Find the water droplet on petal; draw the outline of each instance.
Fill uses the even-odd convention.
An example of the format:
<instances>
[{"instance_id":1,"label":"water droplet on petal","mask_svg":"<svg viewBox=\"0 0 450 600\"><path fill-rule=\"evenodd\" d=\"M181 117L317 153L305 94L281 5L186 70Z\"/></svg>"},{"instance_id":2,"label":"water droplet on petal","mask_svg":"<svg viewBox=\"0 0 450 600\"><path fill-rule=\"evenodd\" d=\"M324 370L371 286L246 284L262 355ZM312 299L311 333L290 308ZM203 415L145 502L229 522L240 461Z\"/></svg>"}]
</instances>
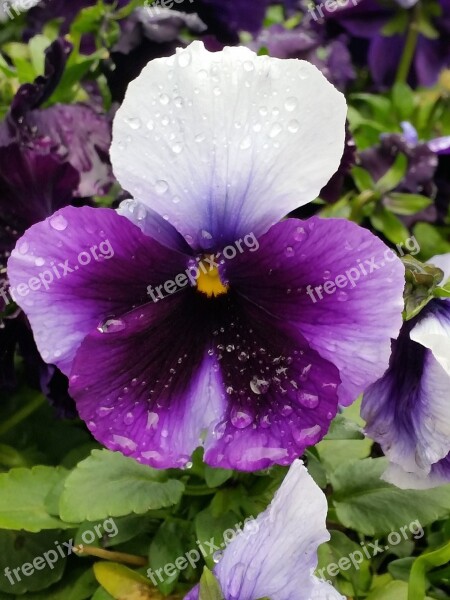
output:
<instances>
[{"instance_id":1,"label":"water droplet on petal","mask_svg":"<svg viewBox=\"0 0 450 600\"><path fill-rule=\"evenodd\" d=\"M252 147L252 138L248 135L241 141L240 145L240 149L242 150L246 150Z\"/></svg>"},{"instance_id":2,"label":"water droplet on petal","mask_svg":"<svg viewBox=\"0 0 450 600\"><path fill-rule=\"evenodd\" d=\"M294 234L294 239L297 241L301 241L305 239L306 237L306 232L304 228L302 227L297 227Z\"/></svg>"},{"instance_id":3,"label":"water droplet on petal","mask_svg":"<svg viewBox=\"0 0 450 600\"><path fill-rule=\"evenodd\" d=\"M68 224L68 223L64 216L60 215L59 215L52 217L50 220L50 226L54 229L58 231L63 231L67 228Z\"/></svg>"},{"instance_id":4,"label":"water droplet on petal","mask_svg":"<svg viewBox=\"0 0 450 600\"><path fill-rule=\"evenodd\" d=\"M302 390L297 393L297 397L299 401L304 407L309 409L313 409L317 407L319 403L319 397L315 394L310 393Z\"/></svg>"},{"instance_id":5,"label":"water droplet on petal","mask_svg":"<svg viewBox=\"0 0 450 600\"><path fill-rule=\"evenodd\" d=\"M125 122L129 125L130 128L134 130L138 130L141 126L141 120L138 118L125 118Z\"/></svg>"},{"instance_id":6,"label":"water droplet on petal","mask_svg":"<svg viewBox=\"0 0 450 600\"><path fill-rule=\"evenodd\" d=\"M221 550L214 552L213 557L213 562L217 564L221 559L223 555L223 551L219 551Z\"/></svg>"},{"instance_id":7,"label":"water droplet on petal","mask_svg":"<svg viewBox=\"0 0 450 600\"><path fill-rule=\"evenodd\" d=\"M168 105L170 101L170 99L168 95L164 93L162 93L161 95L160 93L159 99L160 103L165 106L166 105Z\"/></svg>"},{"instance_id":8,"label":"water droplet on petal","mask_svg":"<svg viewBox=\"0 0 450 600\"><path fill-rule=\"evenodd\" d=\"M39 257L35 259L35 265L38 267L40 267L44 265L45 263L45 259L41 257Z\"/></svg>"},{"instance_id":9,"label":"water droplet on petal","mask_svg":"<svg viewBox=\"0 0 450 600\"><path fill-rule=\"evenodd\" d=\"M339 291L336 296L336 297L339 302L343 302L347 301L348 297L348 293L343 291Z\"/></svg>"},{"instance_id":10,"label":"water droplet on petal","mask_svg":"<svg viewBox=\"0 0 450 600\"><path fill-rule=\"evenodd\" d=\"M263 394L267 392L269 388L269 382L263 379L261 379L256 376L254 376L250 382L250 387L253 392L258 395L259 395Z\"/></svg>"},{"instance_id":11,"label":"water droplet on petal","mask_svg":"<svg viewBox=\"0 0 450 600\"><path fill-rule=\"evenodd\" d=\"M295 255L295 252L293 248L289 246L285 248L285 254L287 257L291 257Z\"/></svg>"},{"instance_id":12,"label":"water droplet on petal","mask_svg":"<svg viewBox=\"0 0 450 600\"><path fill-rule=\"evenodd\" d=\"M160 180L156 182L155 186L155 190L158 195L164 195L169 189L169 184L164 180Z\"/></svg>"},{"instance_id":13,"label":"water droplet on petal","mask_svg":"<svg viewBox=\"0 0 450 600\"><path fill-rule=\"evenodd\" d=\"M300 123L297 120L293 120L289 122L288 127L288 131L292 133L297 133L300 127Z\"/></svg>"},{"instance_id":14,"label":"water droplet on petal","mask_svg":"<svg viewBox=\"0 0 450 600\"><path fill-rule=\"evenodd\" d=\"M108 319L98 326L97 329L100 333L113 333L121 331L126 328L126 324L120 319Z\"/></svg>"},{"instance_id":15,"label":"water droplet on petal","mask_svg":"<svg viewBox=\"0 0 450 600\"><path fill-rule=\"evenodd\" d=\"M249 426L253 421L253 416L249 413L241 409L233 408L231 415L231 424L238 429L243 429Z\"/></svg>"},{"instance_id":16,"label":"water droplet on petal","mask_svg":"<svg viewBox=\"0 0 450 600\"><path fill-rule=\"evenodd\" d=\"M272 138L272 139L277 137L282 131L282 127L279 123L275 123L272 127L269 132L269 137Z\"/></svg>"},{"instance_id":17,"label":"water droplet on petal","mask_svg":"<svg viewBox=\"0 0 450 600\"><path fill-rule=\"evenodd\" d=\"M181 51L178 55L178 65L183 68L188 67L191 63L192 57L190 52L188 51Z\"/></svg>"},{"instance_id":18,"label":"water droplet on petal","mask_svg":"<svg viewBox=\"0 0 450 600\"><path fill-rule=\"evenodd\" d=\"M29 248L29 244L26 242L21 242L18 248L19 253L23 255L24 255L28 252Z\"/></svg>"},{"instance_id":19,"label":"water droplet on petal","mask_svg":"<svg viewBox=\"0 0 450 600\"><path fill-rule=\"evenodd\" d=\"M293 97L291 97L287 99L285 103L285 107L287 111L292 112L298 107L298 102L297 98Z\"/></svg>"}]
</instances>

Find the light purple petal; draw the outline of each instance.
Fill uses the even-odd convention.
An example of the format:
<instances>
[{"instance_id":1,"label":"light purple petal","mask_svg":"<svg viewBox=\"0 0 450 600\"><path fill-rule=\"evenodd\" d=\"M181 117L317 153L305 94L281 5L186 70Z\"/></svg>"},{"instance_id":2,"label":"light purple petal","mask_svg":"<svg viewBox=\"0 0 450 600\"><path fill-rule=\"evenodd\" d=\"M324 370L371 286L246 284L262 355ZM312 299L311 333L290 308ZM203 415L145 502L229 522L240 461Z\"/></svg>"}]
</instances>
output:
<instances>
[{"instance_id":1,"label":"light purple petal","mask_svg":"<svg viewBox=\"0 0 450 600\"><path fill-rule=\"evenodd\" d=\"M147 286L161 284L185 268L186 256L169 250L145 235L127 219L118 215L111 209L65 207L46 220L31 227L18 242L8 262L8 275L18 303L30 319L38 349L45 361L57 365L65 374L69 374L73 358L80 343L87 334L104 320L127 311L134 306L148 302Z\"/></svg>"}]
</instances>

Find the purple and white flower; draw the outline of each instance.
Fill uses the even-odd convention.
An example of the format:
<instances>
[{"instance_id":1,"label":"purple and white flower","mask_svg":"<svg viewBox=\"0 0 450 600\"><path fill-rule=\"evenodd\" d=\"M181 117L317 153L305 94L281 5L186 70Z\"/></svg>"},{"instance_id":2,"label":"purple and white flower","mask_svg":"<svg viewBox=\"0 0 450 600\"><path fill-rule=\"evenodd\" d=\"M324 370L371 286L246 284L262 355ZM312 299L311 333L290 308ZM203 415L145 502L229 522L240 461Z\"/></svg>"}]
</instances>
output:
<instances>
[{"instance_id":1,"label":"purple and white flower","mask_svg":"<svg viewBox=\"0 0 450 600\"><path fill-rule=\"evenodd\" d=\"M386 246L370 232L342 219L280 220L292 210L315 199L339 165L344 146L346 107L344 98L314 66L302 61L258 57L247 48L226 48L220 53L209 53L199 41L174 56L151 61L130 87L114 122L111 156L116 177L133 198L119 210L67 207L25 232L8 262L11 285L16 287L57 264L73 265L68 274L17 299L30 319L41 356L70 376L70 389L81 415L96 438L108 447L155 467L185 466L196 446L203 445L207 464L250 471L274 464L288 464L323 437L340 404L348 405L387 369L391 339L399 334L403 304L404 267L396 257L385 263ZM368 270L357 284L330 289L330 280L365 261L384 267ZM115 254L107 263L94 261L76 270L77 256L107 239ZM323 291L320 301L312 302L306 290L310 286ZM232 260L221 260L228 245L240 249ZM189 286L185 271L197 265L197 278ZM245 240L257 240L258 250L253 252ZM148 289L158 294L152 302Z\"/></svg>"},{"instance_id":2,"label":"purple and white flower","mask_svg":"<svg viewBox=\"0 0 450 600\"><path fill-rule=\"evenodd\" d=\"M450 299L433 299L418 316L405 323L398 339L394 344L389 369L381 379L372 385L364 395L362 413L367 423L367 433L380 444L391 463L383 478L401 488L425 489L450 482L450 410L448 394L450 382ZM433 257L429 262L442 269L446 280L450 278L450 254Z\"/></svg>"},{"instance_id":3,"label":"purple and white flower","mask_svg":"<svg viewBox=\"0 0 450 600\"><path fill-rule=\"evenodd\" d=\"M330 584L317 578L314 574L318 562L317 550L320 545L330 539L326 526L327 504L326 497L314 481L300 460L295 460L269 507L252 522L228 545L214 571L223 593L224 600L253 600L257 598L269 598L273 600L345 600ZM199 588L195 587L184 600L198 600Z\"/></svg>"}]
</instances>

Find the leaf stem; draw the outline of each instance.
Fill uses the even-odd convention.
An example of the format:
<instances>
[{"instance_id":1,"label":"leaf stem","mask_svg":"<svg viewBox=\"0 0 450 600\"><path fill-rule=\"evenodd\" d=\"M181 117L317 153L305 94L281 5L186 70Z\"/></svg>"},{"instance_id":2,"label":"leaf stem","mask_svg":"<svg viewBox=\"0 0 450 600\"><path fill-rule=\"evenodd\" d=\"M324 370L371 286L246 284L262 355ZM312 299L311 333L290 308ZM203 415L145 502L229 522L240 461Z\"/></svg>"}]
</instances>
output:
<instances>
[{"instance_id":1,"label":"leaf stem","mask_svg":"<svg viewBox=\"0 0 450 600\"><path fill-rule=\"evenodd\" d=\"M43 395L37 395L33 399L20 409L8 419L0 426L0 437L6 433L28 417L45 403L45 399Z\"/></svg>"},{"instance_id":2,"label":"leaf stem","mask_svg":"<svg viewBox=\"0 0 450 600\"><path fill-rule=\"evenodd\" d=\"M400 63L397 72L395 82L398 83L406 83L410 73L417 46L419 35L420 3L417 3L410 12L411 16L404 48Z\"/></svg>"},{"instance_id":3,"label":"leaf stem","mask_svg":"<svg viewBox=\"0 0 450 600\"><path fill-rule=\"evenodd\" d=\"M148 562L146 558L125 553L110 551L100 548L89 546L80 545L73 548L76 554L85 554L108 560L140 567L143 566L147 566Z\"/></svg>"}]
</instances>

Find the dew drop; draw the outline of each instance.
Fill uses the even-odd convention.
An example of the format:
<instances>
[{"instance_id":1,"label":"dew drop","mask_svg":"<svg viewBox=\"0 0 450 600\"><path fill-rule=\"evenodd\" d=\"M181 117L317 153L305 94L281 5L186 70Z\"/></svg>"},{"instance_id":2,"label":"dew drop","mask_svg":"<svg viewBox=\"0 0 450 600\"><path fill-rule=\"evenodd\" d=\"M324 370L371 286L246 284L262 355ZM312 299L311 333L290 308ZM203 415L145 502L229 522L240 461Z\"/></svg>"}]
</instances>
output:
<instances>
[{"instance_id":1,"label":"dew drop","mask_svg":"<svg viewBox=\"0 0 450 600\"><path fill-rule=\"evenodd\" d=\"M164 93L159 96L159 100L162 105L164 105L164 106L169 104L170 100L169 96L166 94Z\"/></svg>"},{"instance_id":2,"label":"dew drop","mask_svg":"<svg viewBox=\"0 0 450 600\"><path fill-rule=\"evenodd\" d=\"M138 130L141 126L141 120L138 118L125 118L125 121L131 129L136 130Z\"/></svg>"},{"instance_id":3,"label":"dew drop","mask_svg":"<svg viewBox=\"0 0 450 600\"><path fill-rule=\"evenodd\" d=\"M250 387L253 392L258 395L259 395L263 394L267 392L269 388L269 382L263 379L261 379L256 376L254 376L250 382Z\"/></svg>"},{"instance_id":4,"label":"dew drop","mask_svg":"<svg viewBox=\"0 0 450 600\"><path fill-rule=\"evenodd\" d=\"M243 65L244 69L246 72L250 72L254 71L255 67L253 62L249 61L245 61Z\"/></svg>"},{"instance_id":5,"label":"dew drop","mask_svg":"<svg viewBox=\"0 0 450 600\"><path fill-rule=\"evenodd\" d=\"M302 227L297 227L294 234L294 239L297 241L301 241L305 239L306 235L305 229Z\"/></svg>"},{"instance_id":6,"label":"dew drop","mask_svg":"<svg viewBox=\"0 0 450 600\"><path fill-rule=\"evenodd\" d=\"M223 551L219 551L221 550L214 552L213 556L213 560L215 564L219 563L223 555Z\"/></svg>"},{"instance_id":7,"label":"dew drop","mask_svg":"<svg viewBox=\"0 0 450 600\"><path fill-rule=\"evenodd\" d=\"M285 248L285 256L290 257L294 256L295 254L295 252L293 248L289 246Z\"/></svg>"},{"instance_id":8,"label":"dew drop","mask_svg":"<svg viewBox=\"0 0 450 600\"><path fill-rule=\"evenodd\" d=\"M63 231L67 228L68 224L68 223L64 216L60 215L58 215L50 219L50 226L54 229L58 231Z\"/></svg>"},{"instance_id":9,"label":"dew drop","mask_svg":"<svg viewBox=\"0 0 450 600\"><path fill-rule=\"evenodd\" d=\"M231 416L231 424L238 429L243 429L249 426L253 421L253 416L249 413L243 410L238 410L240 409L233 408Z\"/></svg>"},{"instance_id":10,"label":"dew drop","mask_svg":"<svg viewBox=\"0 0 450 600\"><path fill-rule=\"evenodd\" d=\"M348 297L348 293L343 291L339 291L337 294L336 298L339 302L343 302L347 301Z\"/></svg>"},{"instance_id":11,"label":"dew drop","mask_svg":"<svg viewBox=\"0 0 450 600\"><path fill-rule=\"evenodd\" d=\"M134 415L130 412L128 412L124 417L123 422L124 420L124 424L129 425L131 425L134 421Z\"/></svg>"},{"instance_id":12,"label":"dew drop","mask_svg":"<svg viewBox=\"0 0 450 600\"><path fill-rule=\"evenodd\" d=\"M41 257L37 257L39 258L36 258L35 263L36 266L39 267L43 266L45 263L45 259Z\"/></svg>"},{"instance_id":13,"label":"dew drop","mask_svg":"<svg viewBox=\"0 0 450 600\"><path fill-rule=\"evenodd\" d=\"M302 390L297 393L297 398L304 408L313 409L317 407L319 403L319 397L316 395Z\"/></svg>"},{"instance_id":14,"label":"dew drop","mask_svg":"<svg viewBox=\"0 0 450 600\"><path fill-rule=\"evenodd\" d=\"M28 252L29 248L29 244L27 242L23 242L19 245L18 249L19 253L23 255L24 255Z\"/></svg>"},{"instance_id":15,"label":"dew drop","mask_svg":"<svg viewBox=\"0 0 450 600\"><path fill-rule=\"evenodd\" d=\"M178 54L178 63L180 67L184 68L190 65L191 63L192 57L190 52L186 51L183 51Z\"/></svg>"},{"instance_id":16,"label":"dew drop","mask_svg":"<svg viewBox=\"0 0 450 600\"><path fill-rule=\"evenodd\" d=\"M163 180L160 180L156 182L155 186L155 190L158 195L163 195L169 190L169 186L167 182Z\"/></svg>"},{"instance_id":17,"label":"dew drop","mask_svg":"<svg viewBox=\"0 0 450 600\"><path fill-rule=\"evenodd\" d=\"M282 131L282 127L279 123L275 123L272 127L269 132L269 137L273 139L277 137Z\"/></svg>"},{"instance_id":18,"label":"dew drop","mask_svg":"<svg viewBox=\"0 0 450 600\"><path fill-rule=\"evenodd\" d=\"M288 127L288 131L291 133L296 133L298 132L300 127L300 123L296 120L293 120L289 122Z\"/></svg>"},{"instance_id":19,"label":"dew drop","mask_svg":"<svg viewBox=\"0 0 450 600\"><path fill-rule=\"evenodd\" d=\"M121 331L126 328L126 324L120 319L108 319L98 326L97 329L100 333L113 333Z\"/></svg>"},{"instance_id":20,"label":"dew drop","mask_svg":"<svg viewBox=\"0 0 450 600\"><path fill-rule=\"evenodd\" d=\"M298 106L298 102L297 98L293 97L290 97L286 100L285 105L285 109L290 112L293 112Z\"/></svg>"},{"instance_id":21,"label":"dew drop","mask_svg":"<svg viewBox=\"0 0 450 600\"><path fill-rule=\"evenodd\" d=\"M252 147L252 140L250 136L247 135L241 142L240 145L240 149L242 150L246 150Z\"/></svg>"}]
</instances>

